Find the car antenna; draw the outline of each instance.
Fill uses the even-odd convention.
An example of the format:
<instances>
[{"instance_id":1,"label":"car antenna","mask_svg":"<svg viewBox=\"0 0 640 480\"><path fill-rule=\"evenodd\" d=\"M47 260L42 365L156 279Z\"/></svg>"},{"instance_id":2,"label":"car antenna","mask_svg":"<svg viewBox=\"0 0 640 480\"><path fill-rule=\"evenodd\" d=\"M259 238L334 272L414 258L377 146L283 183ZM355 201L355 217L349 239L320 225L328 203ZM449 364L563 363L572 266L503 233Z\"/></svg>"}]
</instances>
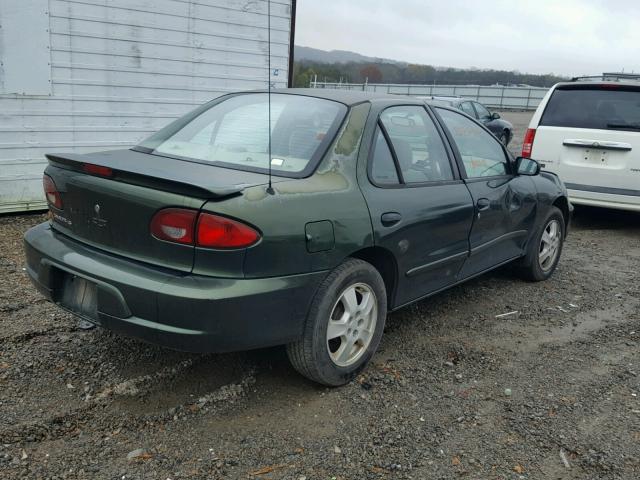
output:
<instances>
[{"instance_id":1,"label":"car antenna","mask_svg":"<svg viewBox=\"0 0 640 480\"><path fill-rule=\"evenodd\" d=\"M275 193L272 186L272 143L271 120L271 4L271 0L267 0L268 34L268 184L267 193L271 194Z\"/></svg>"}]
</instances>

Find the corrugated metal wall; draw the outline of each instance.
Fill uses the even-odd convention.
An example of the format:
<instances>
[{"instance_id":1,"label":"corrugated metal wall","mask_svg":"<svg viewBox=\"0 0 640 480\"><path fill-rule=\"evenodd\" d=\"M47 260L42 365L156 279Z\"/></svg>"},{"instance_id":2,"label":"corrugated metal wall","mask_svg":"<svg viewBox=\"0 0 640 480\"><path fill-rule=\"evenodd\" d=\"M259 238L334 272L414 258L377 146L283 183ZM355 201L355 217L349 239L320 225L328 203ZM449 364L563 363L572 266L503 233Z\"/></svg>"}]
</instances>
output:
<instances>
[{"instance_id":1,"label":"corrugated metal wall","mask_svg":"<svg viewBox=\"0 0 640 480\"><path fill-rule=\"evenodd\" d=\"M30 95L27 87L24 92L10 91L7 72L0 66L0 212L44 208L41 180L45 165L44 152L85 152L130 146L196 106L223 93L242 89L267 88L267 1L202 0L0 0L0 26L13 18L12 39L5 29L0 29L0 65L9 48L25 49L25 61L46 54L44 61L50 58L50 95ZM278 87L286 87L288 74L291 0L271 0L271 63L277 74L270 79ZM29 36L48 39L48 51L42 52L42 42L15 37L15 24L21 16L22 9L29 9L26 19L38 15L48 16L48 31Z\"/></svg>"}]
</instances>

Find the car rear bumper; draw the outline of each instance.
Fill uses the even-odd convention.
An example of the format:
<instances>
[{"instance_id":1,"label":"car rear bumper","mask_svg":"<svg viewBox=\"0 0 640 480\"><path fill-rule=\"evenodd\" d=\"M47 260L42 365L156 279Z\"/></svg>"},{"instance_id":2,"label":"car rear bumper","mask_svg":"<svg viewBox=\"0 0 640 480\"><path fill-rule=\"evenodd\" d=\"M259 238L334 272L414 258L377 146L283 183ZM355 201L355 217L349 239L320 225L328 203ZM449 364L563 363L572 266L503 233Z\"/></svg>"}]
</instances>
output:
<instances>
[{"instance_id":1,"label":"car rear bumper","mask_svg":"<svg viewBox=\"0 0 640 480\"><path fill-rule=\"evenodd\" d=\"M24 238L28 273L33 283L44 296L62 307L107 329L177 350L197 352L216 352L251 349L288 343L301 337L308 307L319 283L326 276L325 272L259 279L242 279L216 278L187 274L151 266L107 253L87 246L52 230L47 222L28 230ZM92 315L85 314L65 303L69 297L62 294L69 283L69 276L85 280L89 285L95 285L95 304Z\"/></svg>"},{"instance_id":2,"label":"car rear bumper","mask_svg":"<svg viewBox=\"0 0 640 480\"><path fill-rule=\"evenodd\" d=\"M567 184L569 198L570 202L576 205L583 205L624 210L633 211L640 211L640 194L636 195L627 195L607 193L600 191L594 191L588 190L580 185L580 189L571 188L571 184ZM593 187L594 189L600 187Z\"/></svg>"}]
</instances>

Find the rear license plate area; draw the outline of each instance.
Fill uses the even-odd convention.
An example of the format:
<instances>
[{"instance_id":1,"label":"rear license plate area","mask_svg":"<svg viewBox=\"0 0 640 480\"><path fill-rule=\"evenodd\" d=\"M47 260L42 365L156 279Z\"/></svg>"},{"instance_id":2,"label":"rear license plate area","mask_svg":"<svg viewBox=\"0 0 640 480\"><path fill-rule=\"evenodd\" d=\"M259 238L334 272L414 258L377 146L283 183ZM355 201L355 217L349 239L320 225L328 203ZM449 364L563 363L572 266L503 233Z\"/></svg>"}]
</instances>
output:
<instances>
[{"instance_id":1,"label":"rear license plate area","mask_svg":"<svg viewBox=\"0 0 640 480\"><path fill-rule=\"evenodd\" d=\"M584 160L588 163L592 165L605 165L607 162L607 150L602 150L596 149L590 148L592 149L586 149L584 153Z\"/></svg>"},{"instance_id":2,"label":"rear license plate area","mask_svg":"<svg viewBox=\"0 0 640 480\"><path fill-rule=\"evenodd\" d=\"M97 298L97 285L86 279L67 272L61 272L60 286L56 295L56 303L75 314L94 323L98 323Z\"/></svg>"}]
</instances>

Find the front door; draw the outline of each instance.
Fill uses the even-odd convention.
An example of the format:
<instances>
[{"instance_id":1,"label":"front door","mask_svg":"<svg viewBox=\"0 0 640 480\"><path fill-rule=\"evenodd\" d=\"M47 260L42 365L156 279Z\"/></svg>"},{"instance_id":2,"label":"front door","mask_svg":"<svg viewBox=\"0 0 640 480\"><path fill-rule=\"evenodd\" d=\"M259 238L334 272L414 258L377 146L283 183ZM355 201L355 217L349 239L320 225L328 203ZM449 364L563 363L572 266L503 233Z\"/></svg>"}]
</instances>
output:
<instances>
[{"instance_id":1,"label":"front door","mask_svg":"<svg viewBox=\"0 0 640 480\"><path fill-rule=\"evenodd\" d=\"M478 273L522 255L526 241L534 224L537 203L535 185L530 177L516 176L512 170L513 164L503 146L494 136L476 123L454 111L438 108L437 110L455 144L460 164L465 173L465 182L473 198L475 209L474 221L469 238L470 248L470 255L459 275L461 279Z\"/></svg>"},{"instance_id":2,"label":"front door","mask_svg":"<svg viewBox=\"0 0 640 480\"><path fill-rule=\"evenodd\" d=\"M474 215L471 195L452 164L451 153L443 141L442 134L423 106L392 106L381 111L368 161L368 178L362 182L362 187L371 215L375 244L390 251L397 260L398 276L396 299L390 299L394 308L455 283L457 274L469 253L468 238Z\"/></svg>"}]
</instances>

